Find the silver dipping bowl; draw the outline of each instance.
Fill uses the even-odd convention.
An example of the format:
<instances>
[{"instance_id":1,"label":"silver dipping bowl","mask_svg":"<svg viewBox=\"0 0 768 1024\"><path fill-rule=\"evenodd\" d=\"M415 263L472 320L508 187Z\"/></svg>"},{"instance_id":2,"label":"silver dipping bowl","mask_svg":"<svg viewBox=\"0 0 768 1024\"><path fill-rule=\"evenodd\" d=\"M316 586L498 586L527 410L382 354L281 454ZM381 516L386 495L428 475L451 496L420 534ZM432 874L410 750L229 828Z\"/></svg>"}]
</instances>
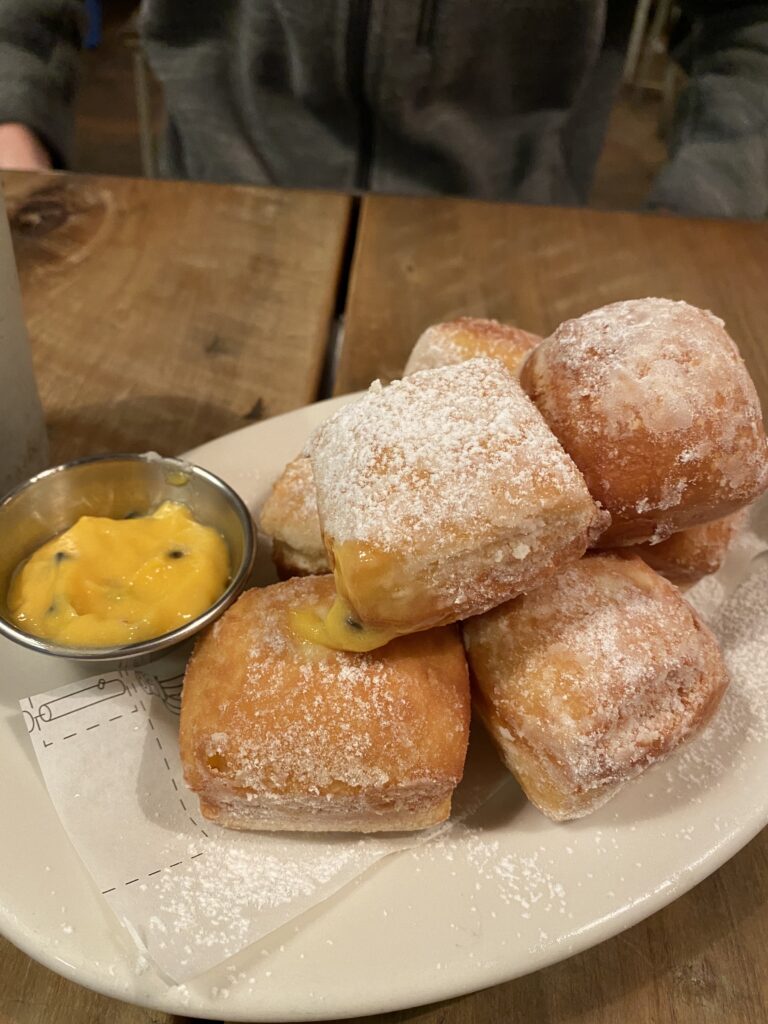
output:
<instances>
[{"instance_id":1,"label":"silver dipping bowl","mask_svg":"<svg viewBox=\"0 0 768 1024\"><path fill-rule=\"evenodd\" d=\"M81 459L44 471L14 489L0 503L0 634L32 650L51 655L86 661L119 661L145 658L187 639L218 618L243 590L251 571L255 555L254 527L248 509L238 495L216 475L182 460L150 454L111 454ZM83 515L104 516L117 519L149 513L166 500L186 504L195 520L216 530L224 537L230 553L231 578L224 592L204 613L180 627L155 638L127 645L96 648L65 647L37 637L18 628L10 619L7 598L12 577L19 565L44 543L70 527Z\"/></svg>"}]
</instances>

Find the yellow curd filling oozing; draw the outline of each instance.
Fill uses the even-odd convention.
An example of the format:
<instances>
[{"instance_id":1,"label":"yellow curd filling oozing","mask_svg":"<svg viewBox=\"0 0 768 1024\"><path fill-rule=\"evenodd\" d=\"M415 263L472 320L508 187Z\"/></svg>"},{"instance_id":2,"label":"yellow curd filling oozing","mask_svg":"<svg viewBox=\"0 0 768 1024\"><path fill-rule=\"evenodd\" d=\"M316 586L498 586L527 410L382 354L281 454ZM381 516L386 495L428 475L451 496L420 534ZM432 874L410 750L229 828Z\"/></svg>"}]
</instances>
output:
<instances>
[{"instance_id":1,"label":"yellow curd filling oozing","mask_svg":"<svg viewBox=\"0 0 768 1024\"><path fill-rule=\"evenodd\" d=\"M314 607L305 607L292 610L290 614L291 628L300 639L336 650L356 652L366 652L383 646L399 634L396 630L367 627L360 623L346 600L337 594L330 609Z\"/></svg>"}]
</instances>

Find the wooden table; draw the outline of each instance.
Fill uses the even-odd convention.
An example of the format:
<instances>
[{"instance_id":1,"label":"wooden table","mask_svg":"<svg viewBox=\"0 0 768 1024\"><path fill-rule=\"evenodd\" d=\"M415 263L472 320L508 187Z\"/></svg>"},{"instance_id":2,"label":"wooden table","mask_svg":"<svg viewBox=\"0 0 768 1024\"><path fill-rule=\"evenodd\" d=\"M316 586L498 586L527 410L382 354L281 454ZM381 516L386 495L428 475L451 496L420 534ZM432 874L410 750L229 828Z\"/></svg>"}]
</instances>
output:
<instances>
[{"instance_id":1,"label":"wooden table","mask_svg":"<svg viewBox=\"0 0 768 1024\"><path fill-rule=\"evenodd\" d=\"M37 378L47 417L53 462L102 450L156 450L173 455L253 421L296 408L316 399L335 301L351 201L345 196L86 176L6 174L6 195Z\"/></svg>"},{"instance_id":2,"label":"wooden table","mask_svg":"<svg viewBox=\"0 0 768 1024\"><path fill-rule=\"evenodd\" d=\"M768 407L768 304L764 280L768 258L768 226L423 199L370 198L362 201L350 281L342 271L352 200L334 195L65 176L7 175L5 181L35 362L56 460L109 448L182 450L253 419L297 407L317 397L334 308L345 304L345 332L333 388L339 393L365 386L372 377L396 377L418 333L430 322L462 313L496 316L544 334L566 317L614 299L651 294L679 297L713 309L726 318ZM446 1003L366 1020L436 1024L485 1024L495 1020L561 1024L751 1024L768 1019L768 835L766 830L711 878L661 912L611 941L534 975ZM177 1018L110 1000L63 980L0 939L0 1024L91 1024L169 1024Z\"/></svg>"}]
</instances>

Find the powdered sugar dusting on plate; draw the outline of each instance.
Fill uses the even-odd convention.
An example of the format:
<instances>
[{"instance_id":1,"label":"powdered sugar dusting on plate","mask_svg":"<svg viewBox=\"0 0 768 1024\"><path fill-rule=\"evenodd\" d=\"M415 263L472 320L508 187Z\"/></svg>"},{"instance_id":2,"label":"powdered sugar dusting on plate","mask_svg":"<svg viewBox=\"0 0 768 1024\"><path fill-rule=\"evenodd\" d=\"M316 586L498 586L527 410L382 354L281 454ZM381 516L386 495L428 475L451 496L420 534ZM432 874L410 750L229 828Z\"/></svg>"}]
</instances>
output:
<instances>
[{"instance_id":1,"label":"powdered sugar dusting on plate","mask_svg":"<svg viewBox=\"0 0 768 1024\"><path fill-rule=\"evenodd\" d=\"M305 907L331 894L380 857L411 843L407 838L401 843L334 836L313 840L310 851L302 837L251 836L245 835L235 837L211 835L202 855L178 871L164 871L153 884L156 912L149 920L144 941L162 962L177 962L176 978L184 978L199 972L200 963L222 961L265 934L291 905Z\"/></svg>"}]
</instances>

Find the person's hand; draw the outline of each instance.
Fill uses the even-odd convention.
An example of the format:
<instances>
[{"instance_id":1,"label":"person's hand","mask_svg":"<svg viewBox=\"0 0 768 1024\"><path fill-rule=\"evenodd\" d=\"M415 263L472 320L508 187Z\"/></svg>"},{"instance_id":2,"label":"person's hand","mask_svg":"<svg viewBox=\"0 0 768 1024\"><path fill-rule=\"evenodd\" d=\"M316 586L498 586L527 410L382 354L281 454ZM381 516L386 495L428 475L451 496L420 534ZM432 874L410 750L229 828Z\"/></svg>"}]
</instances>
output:
<instances>
[{"instance_id":1,"label":"person's hand","mask_svg":"<svg viewBox=\"0 0 768 1024\"><path fill-rule=\"evenodd\" d=\"M50 170L52 165L49 154L35 133L24 124L10 122L0 124L0 169L9 170Z\"/></svg>"}]
</instances>

